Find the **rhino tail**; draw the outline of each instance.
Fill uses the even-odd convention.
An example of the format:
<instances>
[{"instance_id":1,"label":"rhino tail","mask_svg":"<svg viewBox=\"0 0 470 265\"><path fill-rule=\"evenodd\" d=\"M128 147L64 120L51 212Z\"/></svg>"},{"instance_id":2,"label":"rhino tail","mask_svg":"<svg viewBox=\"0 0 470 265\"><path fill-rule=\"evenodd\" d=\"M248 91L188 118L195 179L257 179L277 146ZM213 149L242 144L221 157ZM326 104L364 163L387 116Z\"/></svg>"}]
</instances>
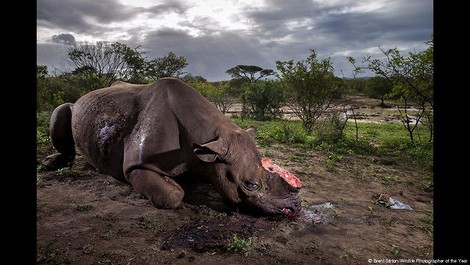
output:
<instances>
[{"instance_id":1,"label":"rhino tail","mask_svg":"<svg viewBox=\"0 0 470 265\"><path fill-rule=\"evenodd\" d=\"M54 170L65 167L71 167L76 154L75 149L75 144L73 139L71 122L72 116L72 103L65 103L55 108L51 115L49 128L50 136L53 146L57 152L57 153L47 157L41 162L47 169Z\"/></svg>"}]
</instances>

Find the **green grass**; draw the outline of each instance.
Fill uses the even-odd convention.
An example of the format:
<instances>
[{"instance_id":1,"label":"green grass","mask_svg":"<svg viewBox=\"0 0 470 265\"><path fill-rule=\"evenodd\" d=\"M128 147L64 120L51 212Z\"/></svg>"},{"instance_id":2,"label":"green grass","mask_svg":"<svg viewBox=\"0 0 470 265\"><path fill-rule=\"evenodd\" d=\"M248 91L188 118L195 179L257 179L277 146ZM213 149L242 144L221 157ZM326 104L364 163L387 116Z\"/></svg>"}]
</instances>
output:
<instances>
[{"instance_id":1,"label":"green grass","mask_svg":"<svg viewBox=\"0 0 470 265\"><path fill-rule=\"evenodd\" d=\"M140 223L143 228L151 231L152 232L163 232L163 228L161 224L160 224L154 219L147 216L143 216L139 219L140 221Z\"/></svg>"},{"instance_id":2,"label":"green grass","mask_svg":"<svg viewBox=\"0 0 470 265\"><path fill-rule=\"evenodd\" d=\"M49 133L49 122L51 114L51 112L39 112L36 114L37 122L37 136L36 134L37 140L36 138L37 144L37 149L44 148L49 144L50 144Z\"/></svg>"},{"instance_id":3,"label":"green grass","mask_svg":"<svg viewBox=\"0 0 470 265\"><path fill-rule=\"evenodd\" d=\"M371 123L358 123L358 141L355 140L355 124L352 122L348 122L345 128L343 137L336 141L330 141L318 139L315 132L309 134L304 130L300 121L277 120L262 122L248 119L232 118L232 120L242 128L247 128L254 125L257 128L256 139L259 144L264 147L269 147L275 144L284 144L302 149L308 151L314 150L327 152L329 157L340 158L340 155L345 154L379 155L402 161L407 161L423 167L428 171L432 173L433 153L433 147L432 142L427 141L428 133L424 128L420 128L420 138L416 137L414 143L411 144L408 133L402 124L388 123L381 124ZM334 167L334 163L342 159L332 159L326 167Z\"/></svg>"},{"instance_id":4,"label":"green grass","mask_svg":"<svg viewBox=\"0 0 470 265\"><path fill-rule=\"evenodd\" d=\"M252 249L253 245L251 239L251 238L246 239L237 237L237 234L234 234L232 238L229 241L228 246L228 250L234 251L237 252L247 252Z\"/></svg>"}]
</instances>

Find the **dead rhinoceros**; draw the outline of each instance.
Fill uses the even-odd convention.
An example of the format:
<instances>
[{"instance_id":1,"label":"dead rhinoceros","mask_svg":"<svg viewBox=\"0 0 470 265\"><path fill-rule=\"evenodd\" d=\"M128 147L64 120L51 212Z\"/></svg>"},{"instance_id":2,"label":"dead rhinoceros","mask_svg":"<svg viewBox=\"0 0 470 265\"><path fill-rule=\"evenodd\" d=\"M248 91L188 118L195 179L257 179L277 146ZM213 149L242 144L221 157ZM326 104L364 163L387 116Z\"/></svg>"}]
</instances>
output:
<instances>
[{"instance_id":1,"label":"dead rhinoceros","mask_svg":"<svg viewBox=\"0 0 470 265\"><path fill-rule=\"evenodd\" d=\"M58 106L52 114L50 124L50 134L53 145L58 152L46 158L43 163L47 168L55 169L70 165L75 157L75 145L86 160L101 172L112 176L121 181L130 183L136 191L147 197L157 208L173 208L179 206L184 196L184 191L174 178L183 175L208 179L220 193L233 204L243 203L253 206L267 213L294 213L300 211L301 205L298 193L301 185L299 180L290 181L273 170L265 168L261 162L261 156L251 136L227 118L211 103L191 87L176 79L165 78L148 85L140 85L118 82L109 87L96 90L85 95L72 104L68 103Z\"/></svg>"}]
</instances>

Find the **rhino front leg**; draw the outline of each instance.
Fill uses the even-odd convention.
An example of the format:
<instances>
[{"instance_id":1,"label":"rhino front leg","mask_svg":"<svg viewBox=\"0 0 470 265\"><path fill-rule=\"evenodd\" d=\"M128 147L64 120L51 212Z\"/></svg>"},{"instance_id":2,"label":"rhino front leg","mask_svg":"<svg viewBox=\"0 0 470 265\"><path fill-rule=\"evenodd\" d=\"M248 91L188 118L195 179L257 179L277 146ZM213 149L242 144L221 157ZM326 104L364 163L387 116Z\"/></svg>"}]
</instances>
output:
<instances>
[{"instance_id":1,"label":"rhino front leg","mask_svg":"<svg viewBox=\"0 0 470 265\"><path fill-rule=\"evenodd\" d=\"M136 191L150 199L153 204L158 208L175 208L179 206L184 196L184 192L180 185L170 178L166 176L162 176L156 172L144 169L136 169L128 174L128 180L135 190Z\"/></svg>"}]
</instances>

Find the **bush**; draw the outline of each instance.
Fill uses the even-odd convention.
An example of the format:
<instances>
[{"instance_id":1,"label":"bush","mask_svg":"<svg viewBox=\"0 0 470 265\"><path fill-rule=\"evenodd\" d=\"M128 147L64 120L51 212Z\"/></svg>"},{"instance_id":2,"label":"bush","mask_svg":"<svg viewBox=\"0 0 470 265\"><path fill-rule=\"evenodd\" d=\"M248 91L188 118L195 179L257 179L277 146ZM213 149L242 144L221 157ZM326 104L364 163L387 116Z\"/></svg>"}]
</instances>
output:
<instances>
[{"instance_id":1,"label":"bush","mask_svg":"<svg viewBox=\"0 0 470 265\"><path fill-rule=\"evenodd\" d=\"M270 120L282 117L282 111L281 109L284 103L284 93L278 81L257 81L259 82L250 84L246 91L241 96L241 100L243 105L242 116L258 120Z\"/></svg>"},{"instance_id":2,"label":"bush","mask_svg":"<svg viewBox=\"0 0 470 265\"><path fill-rule=\"evenodd\" d=\"M38 112L37 115L37 138L36 140L38 149L46 147L49 143L50 142L49 135L49 122L51 114L51 112Z\"/></svg>"},{"instance_id":3,"label":"bush","mask_svg":"<svg viewBox=\"0 0 470 265\"><path fill-rule=\"evenodd\" d=\"M317 124L315 126L315 131L319 142L323 142L322 141L335 143L344 136L344 130L347 123L347 118L343 117L341 112L332 112L324 114L324 119L317 121Z\"/></svg>"}]
</instances>

